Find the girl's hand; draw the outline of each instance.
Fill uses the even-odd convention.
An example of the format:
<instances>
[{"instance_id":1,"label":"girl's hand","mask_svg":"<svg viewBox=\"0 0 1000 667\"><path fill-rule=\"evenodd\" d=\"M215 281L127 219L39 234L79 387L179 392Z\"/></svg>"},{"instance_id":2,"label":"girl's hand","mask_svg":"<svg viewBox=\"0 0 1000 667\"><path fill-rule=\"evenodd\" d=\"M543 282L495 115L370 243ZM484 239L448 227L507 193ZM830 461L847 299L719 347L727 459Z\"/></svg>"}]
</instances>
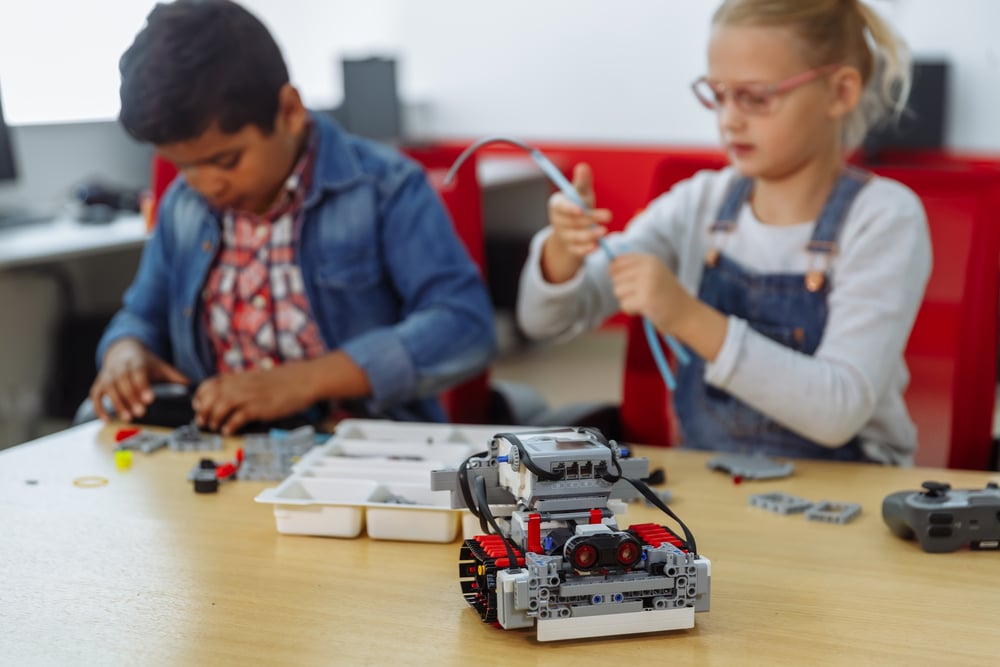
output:
<instances>
[{"instance_id":1,"label":"girl's hand","mask_svg":"<svg viewBox=\"0 0 1000 667\"><path fill-rule=\"evenodd\" d=\"M543 250L542 271L546 279L554 283L564 282L573 276L582 264L584 257L598 247L598 240L607 233L606 226L612 219L610 210L593 208L595 200L593 188L593 176L589 166L582 163L575 166L573 176L573 185L589 208L586 212L561 192L554 193L549 199L548 210L549 223L552 228L552 234L547 240Z\"/></svg>"},{"instance_id":2,"label":"girl's hand","mask_svg":"<svg viewBox=\"0 0 1000 667\"><path fill-rule=\"evenodd\" d=\"M640 315L648 318L661 333L673 334L683 319L692 312L697 300L687 292L670 269L655 256L641 253L620 254L611 264L610 271L615 294L623 311L631 315Z\"/></svg>"}]
</instances>

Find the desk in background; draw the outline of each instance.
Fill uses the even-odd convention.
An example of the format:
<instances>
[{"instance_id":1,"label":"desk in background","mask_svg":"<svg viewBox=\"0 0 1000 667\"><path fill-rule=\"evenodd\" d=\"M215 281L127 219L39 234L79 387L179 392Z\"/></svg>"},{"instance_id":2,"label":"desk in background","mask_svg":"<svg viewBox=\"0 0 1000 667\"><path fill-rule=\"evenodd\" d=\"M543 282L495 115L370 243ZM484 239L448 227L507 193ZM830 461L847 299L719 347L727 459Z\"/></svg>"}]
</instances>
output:
<instances>
[{"instance_id":1,"label":"desk in background","mask_svg":"<svg viewBox=\"0 0 1000 667\"><path fill-rule=\"evenodd\" d=\"M107 224L84 224L68 218L56 218L51 221L0 230L0 270L29 266L118 250L141 247L148 237L143 216L136 214L122 216Z\"/></svg>"},{"instance_id":2,"label":"desk in background","mask_svg":"<svg viewBox=\"0 0 1000 667\"><path fill-rule=\"evenodd\" d=\"M99 331L119 302L126 280L131 280L134 258L147 237L144 220L140 215L124 215L107 224L83 224L69 218L56 218L50 221L0 229L0 312L4 324L0 325L0 448L39 435L45 417L70 418L94 376L93 351Z\"/></svg>"},{"instance_id":3,"label":"desk in background","mask_svg":"<svg viewBox=\"0 0 1000 667\"><path fill-rule=\"evenodd\" d=\"M955 487L981 487L996 474L799 461L791 479L734 485L727 476L704 468L708 454L637 447L637 453L666 468L675 510L693 530L704 554L712 560L712 610L697 616L695 629L670 633L538 644L533 631L503 631L483 624L460 595L457 573L458 542L444 545L278 535L271 506L252 502L268 482L225 483L217 495L195 495L186 476L200 454L165 451L134 457L131 471L115 471L111 428L91 423L0 453L0 664L188 664L382 665L632 665L671 664L730 665L980 664L992 663L1000 650L996 621L1000 616L1000 553L929 554L891 535L880 517L881 500L888 492L917 488L927 478L951 482ZM863 514L848 526L809 522L800 516L780 516L747 505L748 495L777 489L805 498L861 502ZM652 508L633 504L621 524L665 519ZM103 476L109 483L99 488L77 488L72 481L84 475ZM213 458L232 458L234 442Z\"/></svg>"}]
</instances>

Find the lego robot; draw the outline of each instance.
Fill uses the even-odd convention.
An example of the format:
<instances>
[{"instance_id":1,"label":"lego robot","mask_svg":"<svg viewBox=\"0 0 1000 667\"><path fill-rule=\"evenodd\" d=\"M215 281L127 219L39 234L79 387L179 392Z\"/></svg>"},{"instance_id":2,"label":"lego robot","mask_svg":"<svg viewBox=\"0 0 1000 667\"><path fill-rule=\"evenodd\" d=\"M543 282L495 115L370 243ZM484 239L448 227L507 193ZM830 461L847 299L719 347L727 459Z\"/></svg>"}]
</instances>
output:
<instances>
[{"instance_id":1,"label":"lego robot","mask_svg":"<svg viewBox=\"0 0 1000 667\"><path fill-rule=\"evenodd\" d=\"M710 562L697 553L694 537L680 519L640 479L648 474L648 460L626 457L622 448L595 429L578 428L495 434L487 451L468 458L458 469L432 472L432 489L451 491L453 508L467 507L480 521L484 534L464 541L460 554L460 577L463 596L485 622L495 623L505 629L536 627L538 641L664 631L694 627L694 613L709 610ZM649 523L618 529L614 509L642 495L681 525L683 537L665 526Z\"/></svg>"}]
</instances>

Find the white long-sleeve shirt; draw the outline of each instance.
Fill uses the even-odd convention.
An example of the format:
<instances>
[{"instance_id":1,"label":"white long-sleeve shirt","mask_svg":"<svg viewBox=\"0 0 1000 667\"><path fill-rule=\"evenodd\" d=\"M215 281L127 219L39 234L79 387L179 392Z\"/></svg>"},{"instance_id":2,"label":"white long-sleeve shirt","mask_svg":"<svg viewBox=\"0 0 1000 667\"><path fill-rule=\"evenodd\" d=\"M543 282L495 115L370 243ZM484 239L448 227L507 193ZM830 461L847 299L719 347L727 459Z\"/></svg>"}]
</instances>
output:
<instances>
[{"instance_id":1,"label":"white long-sleeve shirt","mask_svg":"<svg viewBox=\"0 0 1000 667\"><path fill-rule=\"evenodd\" d=\"M705 365L705 381L733 395L806 438L833 448L859 434L866 455L887 463L910 465L916 448L916 430L902 397L910 377L902 355L931 270L931 248L925 213L917 195L898 182L876 177L860 191L846 217L827 273L831 284L828 318L820 345L812 357L788 348L752 330L745 320L730 316L725 341L715 361ZM659 256L691 293L697 295L706 255L712 246L709 230L737 173L729 167L721 171L702 171L653 201L622 233L608 235L607 241L614 253L645 252ZM594 327L619 310L608 272L608 258L601 250L591 254L575 277L562 284L547 283L541 274L541 247L551 230L547 228L536 235L520 282L517 316L524 333L535 338L569 337ZM787 226L766 225L757 220L748 204L743 205L734 232L718 237L723 253L756 273L804 273L812 267L805 248L814 230L813 222Z\"/></svg>"}]
</instances>

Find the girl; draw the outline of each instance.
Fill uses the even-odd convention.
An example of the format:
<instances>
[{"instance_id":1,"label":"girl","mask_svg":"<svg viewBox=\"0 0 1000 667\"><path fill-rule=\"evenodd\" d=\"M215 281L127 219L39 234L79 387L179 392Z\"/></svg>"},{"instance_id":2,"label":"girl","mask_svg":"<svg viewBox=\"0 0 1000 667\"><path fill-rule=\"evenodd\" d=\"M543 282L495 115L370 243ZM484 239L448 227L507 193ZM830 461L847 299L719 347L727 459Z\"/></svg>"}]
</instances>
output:
<instances>
[{"instance_id":1,"label":"girl","mask_svg":"<svg viewBox=\"0 0 1000 667\"><path fill-rule=\"evenodd\" d=\"M931 251L925 215L917 196L900 184L844 165L846 153L858 147L871 124L902 110L910 76L905 46L874 12L859 0L726 0L714 15L708 53L708 73L692 86L702 104L716 113L721 138L731 164L719 172L701 172L652 202L623 232L605 239L617 258L609 262L604 252L592 252L611 218L607 209L582 210L558 193L549 202L550 226L536 236L521 281L518 315L523 330L534 338L573 334L595 326L617 310L648 317L661 333L673 335L695 352L694 362L680 367L674 402L684 447L790 456L903 464L912 462L917 436L902 396L909 377L902 355L930 273ZM587 202L593 203L592 177L587 165L576 165L573 183Z\"/></svg>"}]
</instances>

